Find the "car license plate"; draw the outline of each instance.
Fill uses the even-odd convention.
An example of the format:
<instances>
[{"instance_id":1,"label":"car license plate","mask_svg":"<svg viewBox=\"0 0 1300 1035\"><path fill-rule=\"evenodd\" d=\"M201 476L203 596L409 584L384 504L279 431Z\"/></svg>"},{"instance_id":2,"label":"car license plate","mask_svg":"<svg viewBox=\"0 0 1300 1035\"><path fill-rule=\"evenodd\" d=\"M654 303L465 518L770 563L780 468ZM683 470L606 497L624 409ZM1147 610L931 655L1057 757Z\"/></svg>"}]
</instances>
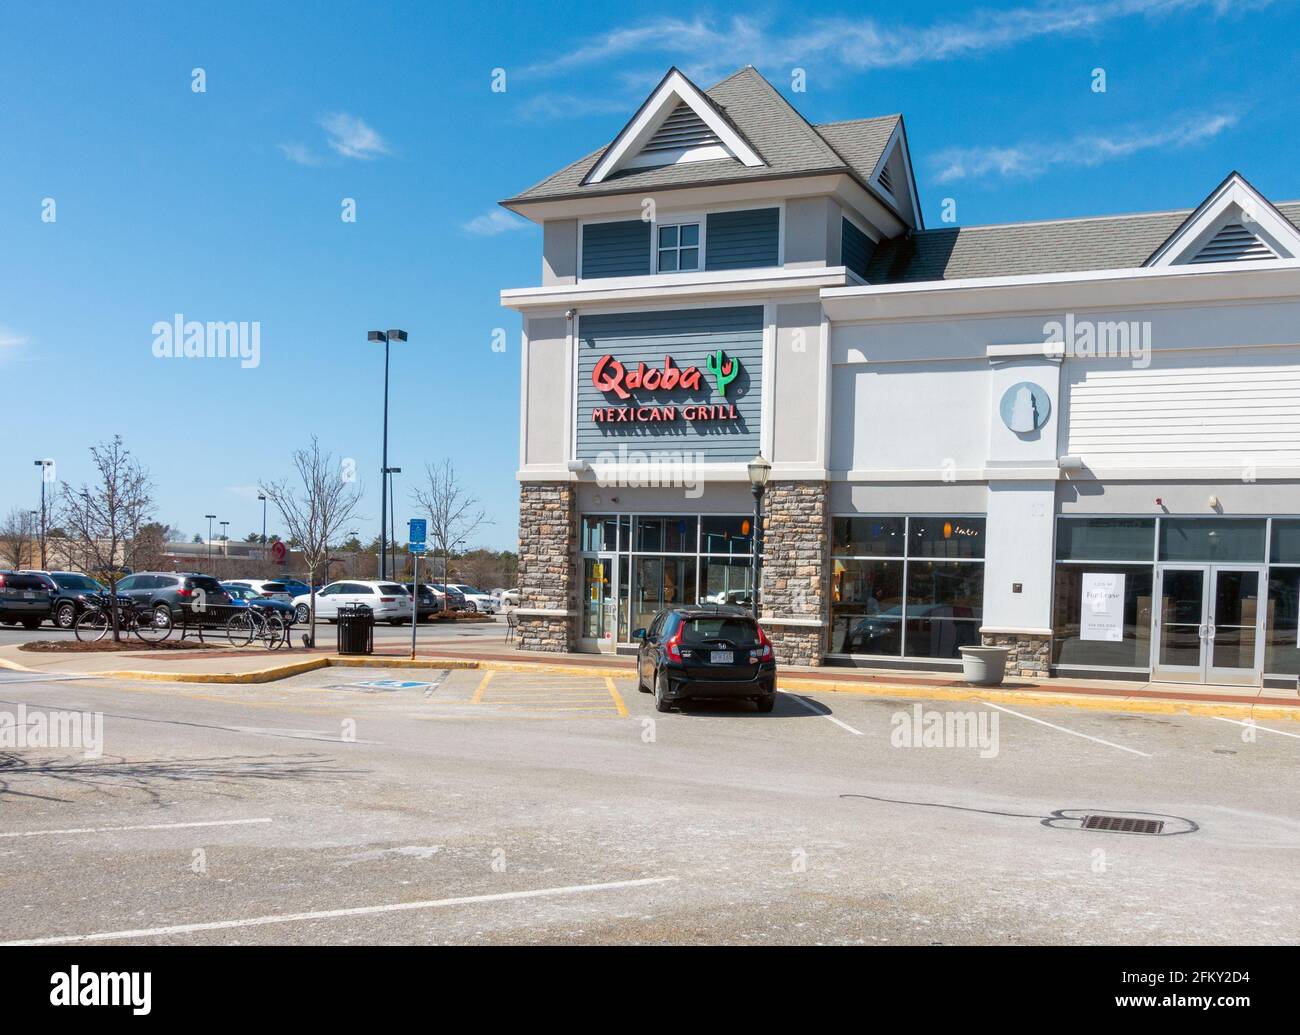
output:
<instances>
[{"instance_id":1,"label":"car license plate","mask_svg":"<svg viewBox=\"0 0 1300 1035\"><path fill-rule=\"evenodd\" d=\"M714 664L734 664L734 651L712 651L710 654L710 662Z\"/></svg>"},{"instance_id":2,"label":"car license plate","mask_svg":"<svg viewBox=\"0 0 1300 1035\"><path fill-rule=\"evenodd\" d=\"M35 593L31 591L23 591L23 599L35 599Z\"/></svg>"}]
</instances>

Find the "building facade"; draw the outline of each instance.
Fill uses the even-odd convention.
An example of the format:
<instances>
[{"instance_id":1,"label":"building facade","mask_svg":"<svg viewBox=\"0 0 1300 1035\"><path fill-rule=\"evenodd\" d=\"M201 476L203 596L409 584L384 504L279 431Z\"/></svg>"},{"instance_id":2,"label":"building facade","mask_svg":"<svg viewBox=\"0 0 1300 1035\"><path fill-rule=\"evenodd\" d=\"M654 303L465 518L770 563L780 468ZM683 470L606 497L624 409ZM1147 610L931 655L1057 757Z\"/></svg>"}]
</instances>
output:
<instances>
[{"instance_id":1,"label":"building facade","mask_svg":"<svg viewBox=\"0 0 1300 1035\"><path fill-rule=\"evenodd\" d=\"M990 226L925 228L900 115L812 126L752 67L704 91L672 69L615 140L503 203L544 228L541 284L502 291L502 304L522 314L520 645L524 650L626 650L660 607L702 601L750 603L754 532L747 462L759 454L773 465L764 498L760 608L781 660L790 663L933 668L957 666L961 645L1005 643L1018 673L1126 676L1196 682L1296 686L1300 657L1300 203L1272 203L1233 172L1194 210Z\"/></svg>"}]
</instances>

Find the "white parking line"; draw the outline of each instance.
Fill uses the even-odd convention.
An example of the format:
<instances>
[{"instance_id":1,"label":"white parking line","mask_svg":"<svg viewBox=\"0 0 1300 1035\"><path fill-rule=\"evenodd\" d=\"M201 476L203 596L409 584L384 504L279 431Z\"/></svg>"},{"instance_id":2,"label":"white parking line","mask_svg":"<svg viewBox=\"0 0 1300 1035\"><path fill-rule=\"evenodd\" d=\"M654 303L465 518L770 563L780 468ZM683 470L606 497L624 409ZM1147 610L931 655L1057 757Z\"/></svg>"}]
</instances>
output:
<instances>
[{"instance_id":1,"label":"white parking line","mask_svg":"<svg viewBox=\"0 0 1300 1035\"><path fill-rule=\"evenodd\" d=\"M1144 757L1153 757L1151 754L1085 734L1070 730L989 702L979 698L980 703L997 710L1039 724L1057 731L1108 746Z\"/></svg>"},{"instance_id":2,"label":"white parking line","mask_svg":"<svg viewBox=\"0 0 1300 1035\"><path fill-rule=\"evenodd\" d=\"M16 673L11 677L0 670L0 685L4 685L24 683L61 682L102 678L100 676L87 674L39 674L25 675Z\"/></svg>"},{"instance_id":3,"label":"white parking line","mask_svg":"<svg viewBox=\"0 0 1300 1035\"><path fill-rule=\"evenodd\" d=\"M1211 716L1219 720L1238 725L1293 738L1300 739L1300 734L1292 733L1285 731L1276 730L1266 727L1260 726L1252 720L1242 721L1219 716Z\"/></svg>"},{"instance_id":4,"label":"white parking line","mask_svg":"<svg viewBox=\"0 0 1300 1035\"><path fill-rule=\"evenodd\" d=\"M0 838L13 838L118 832L228 826L258 824L268 824L272 822L272 818L256 818L219 821L182 822L176 823L93 828L74 828L55 830L46 830L11 832L0 832Z\"/></svg>"},{"instance_id":5,"label":"white parking line","mask_svg":"<svg viewBox=\"0 0 1300 1035\"><path fill-rule=\"evenodd\" d=\"M826 719L855 735L862 736L862 732L837 718L827 710L823 710L825 706L812 702L800 696L786 692L786 696L797 702L812 714Z\"/></svg>"},{"instance_id":6,"label":"white parking line","mask_svg":"<svg viewBox=\"0 0 1300 1035\"><path fill-rule=\"evenodd\" d=\"M0 942L0 947L66 944L154 937L214 930L233 929L265 925L439 908L502 901L574 894L586 892L648 886L677 881L675 875L653 878L452 898L267 916L251 918L98 933Z\"/></svg>"}]
</instances>

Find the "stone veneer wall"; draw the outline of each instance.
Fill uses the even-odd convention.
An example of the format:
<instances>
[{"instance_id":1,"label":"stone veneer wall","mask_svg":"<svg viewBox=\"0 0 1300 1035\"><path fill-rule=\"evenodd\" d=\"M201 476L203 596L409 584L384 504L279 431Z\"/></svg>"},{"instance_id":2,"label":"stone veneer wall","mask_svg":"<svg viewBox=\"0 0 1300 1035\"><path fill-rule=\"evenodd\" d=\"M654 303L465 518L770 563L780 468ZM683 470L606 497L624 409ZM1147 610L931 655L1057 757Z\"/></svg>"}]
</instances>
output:
<instances>
[{"instance_id":1,"label":"stone veneer wall","mask_svg":"<svg viewBox=\"0 0 1300 1035\"><path fill-rule=\"evenodd\" d=\"M517 636L519 650L566 652L573 648L576 632L576 606L573 557L576 544L576 495L572 482L522 482L520 486L520 522L518 583L520 594ZM524 613L531 609L544 609L555 614L533 615Z\"/></svg>"},{"instance_id":2,"label":"stone veneer wall","mask_svg":"<svg viewBox=\"0 0 1300 1035\"><path fill-rule=\"evenodd\" d=\"M1019 634L986 634L981 637L983 646L1009 647L1006 669L1007 676L1046 677L1050 675L1051 636L1025 633Z\"/></svg>"},{"instance_id":3,"label":"stone veneer wall","mask_svg":"<svg viewBox=\"0 0 1300 1035\"><path fill-rule=\"evenodd\" d=\"M769 481L763 500L764 530L761 605L764 629L772 640L778 663L820 666L824 658L829 607L828 562L828 485L823 481ZM770 619L795 619L816 624L774 624Z\"/></svg>"}]
</instances>

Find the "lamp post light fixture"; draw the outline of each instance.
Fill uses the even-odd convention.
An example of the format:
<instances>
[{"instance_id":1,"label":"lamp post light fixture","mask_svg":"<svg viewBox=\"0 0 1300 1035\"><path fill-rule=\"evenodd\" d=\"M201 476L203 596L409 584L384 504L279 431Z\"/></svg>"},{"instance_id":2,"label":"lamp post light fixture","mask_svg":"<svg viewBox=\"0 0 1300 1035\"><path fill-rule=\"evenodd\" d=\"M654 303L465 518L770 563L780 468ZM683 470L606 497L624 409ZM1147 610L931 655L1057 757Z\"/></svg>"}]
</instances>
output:
<instances>
[{"instance_id":1,"label":"lamp post light fixture","mask_svg":"<svg viewBox=\"0 0 1300 1035\"><path fill-rule=\"evenodd\" d=\"M389 372L389 345L391 341L405 342L409 338L406 331L398 329L390 329L386 331L374 330L368 332L367 340L373 342L381 342L385 345L384 378L383 430L381 474L381 537L380 580L387 579L387 548L388 530L387 469Z\"/></svg>"},{"instance_id":2,"label":"lamp post light fixture","mask_svg":"<svg viewBox=\"0 0 1300 1035\"><path fill-rule=\"evenodd\" d=\"M761 581L761 555L763 543L762 524L762 501L765 488L771 472L771 463L759 453L747 466L751 489L754 499L754 520L752 550L752 586L751 591L753 614L756 621L760 614L759 593Z\"/></svg>"},{"instance_id":3,"label":"lamp post light fixture","mask_svg":"<svg viewBox=\"0 0 1300 1035\"><path fill-rule=\"evenodd\" d=\"M228 544L229 542L228 529L229 521L219 521L222 528L222 554L224 558L229 556Z\"/></svg>"},{"instance_id":4,"label":"lamp post light fixture","mask_svg":"<svg viewBox=\"0 0 1300 1035\"><path fill-rule=\"evenodd\" d=\"M208 574L211 574L212 560L212 540L213 534L212 523L216 518L216 514L205 514L205 518L209 520L209 534L207 538L207 554Z\"/></svg>"}]
</instances>

